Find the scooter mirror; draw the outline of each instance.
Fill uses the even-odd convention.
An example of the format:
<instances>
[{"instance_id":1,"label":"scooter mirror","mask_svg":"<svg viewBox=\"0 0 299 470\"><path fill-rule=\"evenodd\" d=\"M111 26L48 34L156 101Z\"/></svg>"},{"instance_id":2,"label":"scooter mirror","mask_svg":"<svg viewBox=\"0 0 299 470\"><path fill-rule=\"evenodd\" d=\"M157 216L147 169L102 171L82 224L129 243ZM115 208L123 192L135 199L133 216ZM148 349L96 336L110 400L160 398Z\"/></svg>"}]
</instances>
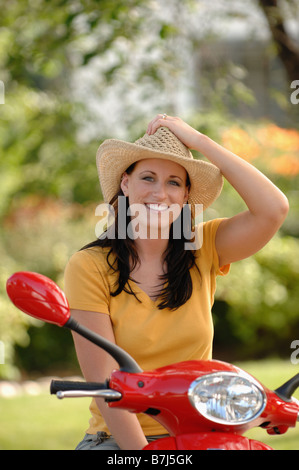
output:
<instances>
[{"instance_id":1,"label":"scooter mirror","mask_svg":"<svg viewBox=\"0 0 299 470\"><path fill-rule=\"evenodd\" d=\"M7 281L6 289L9 297L13 304L19 309L25 313L33 317L46 322L62 326L70 319L70 311L68 303L64 293L52 280L45 276L34 272L16 272Z\"/></svg>"},{"instance_id":2,"label":"scooter mirror","mask_svg":"<svg viewBox=\"0 0 299 470\"><path fill-rule=\"evenodd\" d=\"M9 297L15 306L26 314L43 321L68 328L78 333L106 351L118 362L120 369L128 372L137 373L142 371L133 358L120 347L81 325L71 317L68 303L64 293L52 280L43 275L32 272L17 272L8 279L6 288Z\"/></svg>"}]
</instances>

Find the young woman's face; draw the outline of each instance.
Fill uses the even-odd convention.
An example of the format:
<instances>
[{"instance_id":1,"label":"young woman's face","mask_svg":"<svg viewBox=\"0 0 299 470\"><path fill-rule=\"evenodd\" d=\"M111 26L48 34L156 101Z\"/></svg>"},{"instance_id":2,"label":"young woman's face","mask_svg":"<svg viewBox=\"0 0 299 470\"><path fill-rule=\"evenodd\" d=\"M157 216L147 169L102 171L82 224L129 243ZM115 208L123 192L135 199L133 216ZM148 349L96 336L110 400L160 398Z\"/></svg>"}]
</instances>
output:
<instances>
[{"instance_id":1,"label":"young woman's face","mask_svg":"<svg viewBox=\"0 0 299 470\"><path fill-rule=\"evenodd\" d=\"M178 217L184 204L188 199L187 172L182 166L172 161L159 159L148 159L137 162L131 174L124 173L121 183L121 188L125 196L129 197L129 204L132 209L131 216L136 216L136 212L139 206L140 210L138 214L139 220L142 224L161 227L161 226L169 228L170 224Z\"/></svg>"}]
</instances>

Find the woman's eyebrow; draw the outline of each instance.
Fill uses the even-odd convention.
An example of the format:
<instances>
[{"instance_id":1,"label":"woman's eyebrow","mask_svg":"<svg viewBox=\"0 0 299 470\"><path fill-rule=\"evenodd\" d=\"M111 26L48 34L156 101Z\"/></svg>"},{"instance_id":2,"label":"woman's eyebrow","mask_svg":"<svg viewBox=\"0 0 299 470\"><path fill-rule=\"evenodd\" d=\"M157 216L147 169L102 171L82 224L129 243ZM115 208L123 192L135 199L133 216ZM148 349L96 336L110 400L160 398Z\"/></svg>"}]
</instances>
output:
<instances>
[{"instance_id":1,"label":"woman's eyebrow","mask_svg":"<svg viewBox=\"0 0 299 470\"><path fill-rule=\"evenodd\" d=\"M140 172L140 175L144 173L151 173L155 175L156 175L156 173L150 170L144 170Z\"/></svg>"},{"instance_id":2,"label":"woman's eyebrow","mask_svg":"<svg viewBox=\"0 0 299 470\"><path fill-rule=\"evenodd\" d=\"M182 182L183 180L180 176L176 175L170 175L170 178L177 178L181 180Z\"/></svg>"}]
</instances>

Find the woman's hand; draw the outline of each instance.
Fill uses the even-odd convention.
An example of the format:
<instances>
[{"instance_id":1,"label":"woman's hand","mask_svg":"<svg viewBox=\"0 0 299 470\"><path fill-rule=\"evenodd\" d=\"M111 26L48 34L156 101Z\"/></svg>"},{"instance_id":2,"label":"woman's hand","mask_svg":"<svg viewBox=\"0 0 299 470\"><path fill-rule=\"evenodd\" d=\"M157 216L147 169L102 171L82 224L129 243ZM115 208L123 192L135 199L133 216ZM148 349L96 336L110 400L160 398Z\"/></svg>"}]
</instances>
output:
<instances>
[{"instance_id":1,"label":"woman's hand","mask_svg":"<svg viewBox=\"0 0 299 470\"><path fill-rule=\"evenodd\" d=\"M166 127L176 135L176 137L190 149L196 149L198 145L198 141L201 133L196 130L182 120L181 118L158 114L148 125L147 132L150 136L155 133L159 127Z\"/></svg>"}]
</instances>

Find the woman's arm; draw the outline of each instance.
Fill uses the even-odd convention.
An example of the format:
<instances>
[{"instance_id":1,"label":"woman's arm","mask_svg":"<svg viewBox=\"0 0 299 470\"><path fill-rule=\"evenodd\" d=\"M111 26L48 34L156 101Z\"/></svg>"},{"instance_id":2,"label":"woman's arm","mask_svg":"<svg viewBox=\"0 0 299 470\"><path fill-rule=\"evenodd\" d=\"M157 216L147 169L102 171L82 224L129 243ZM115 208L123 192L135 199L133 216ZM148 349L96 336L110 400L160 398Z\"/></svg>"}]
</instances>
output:
<instances>
[{"instance_id":1,"label":"woman's arm","mask_svg":"<svg viewBox=\"0 0 299 470\"><path fill-rule=\"evenodd\" d=\"M109 408L103 399L99 398L95 401L111 433L122 450L138 450L143 448L147 443L146 439L136 416L128 411ZM110 375L113 369L118 369L118 365L115 361L109 354L76 333L72 333L74 339L75 347L79 363L83 374L86 381L99 382L104 382ZM107 314L77 310L71 310L71 316L81 324L114 343L115 340L110 318Z\"/></svg>"},{"instance_id":2,"label":"woman's arm","mask_svg":"<svg viewBox=\"0 0 299 470\"><path fill-rule=\"evenodd\" d=\"M159 115L149 124L148 133L154 133L158 127L166 126L189 148L200 152L212 163L219 168L223 175L239 194L247 205L248 210L225 220L220 224L216 238L216 246L219 257L220 266L248 257L260 250L275 234L287 216L289 206L287 198L270 180L252 165L194 129L179 118L171 117L164 119Z\"/></svg>"}]
</instances>

